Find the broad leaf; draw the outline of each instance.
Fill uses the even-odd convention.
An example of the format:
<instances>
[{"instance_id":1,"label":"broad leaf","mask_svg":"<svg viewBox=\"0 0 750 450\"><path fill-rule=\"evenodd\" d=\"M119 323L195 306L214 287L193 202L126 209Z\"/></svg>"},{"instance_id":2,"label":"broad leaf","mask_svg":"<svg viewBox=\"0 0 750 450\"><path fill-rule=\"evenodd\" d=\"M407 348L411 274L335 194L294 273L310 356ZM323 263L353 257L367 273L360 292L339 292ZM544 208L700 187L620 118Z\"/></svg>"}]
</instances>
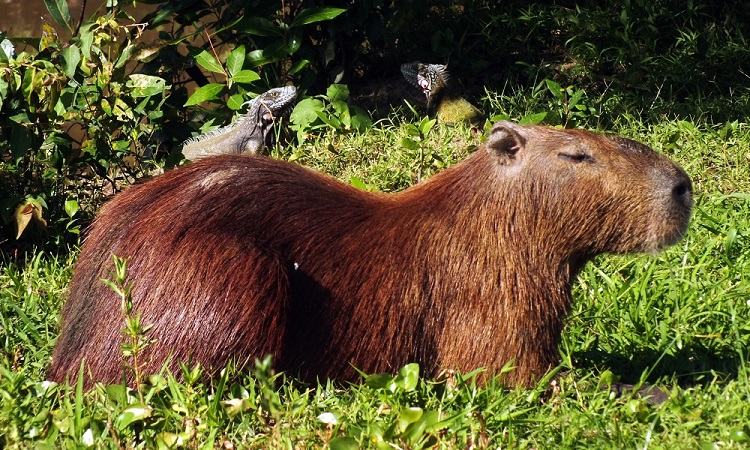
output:
<instances>
[{"instance_id":1,"label":"broad leaf","mask_svg":"<svg viewBox=\"0 0 750 450\"><path fill-rule=\"evenodd\" d=\"M236 111L241 109L245 101L244 99L244 95L239 93L230 96L227 102L227 106L232 110Z\"/></svg>"},{"instance_id":2,"label":"broad leaf","mask_svg":"<svg viewBox=\"0 0 750 450\"><path fill-rule=\"evenodd\" d=\"M413 151L418 149L418 143L415 141L407 137L403 137L401 140L401 146L409 150Z\"/></svg>"},{"instance_id":3,"label":"broad leaf","mask_svg":"<svg viewBox=\"0 0 750 450\"><path fill-rule=\"evenodd\" d=\"M415 389L418 383L419 379L419 365L416 363L411 363L401 368L394 380L397 386L401 387L406 393Z\"/></svg>"},{"instance_id":4,"label":"broad leaf","mask_svg":"<svg viewBox=\"0 0 750 450\"><path fill-rule=\"evenodd\" d=\"M183 106L189 106L197 104L205 101L218 99L220 95L224 88L223 84L214 83L210 83L201 87L194 92L186 102Z\"/></svg>"},{"instance_id":5,"label":"broad leaf","mask_svg":"<svg viewBox=\"0 0 750 450\"><path fill-rule=\"evenodd\" d=\"M231 52L227 58L226 64L228 73L233 76L239 73L242 69L244 63L246 51L244 45L240 45Z\"/></svg>"},{"instance_id":6,"label":"broad leaf","mask_svg":"<svg viewBox=\"0 0 750 450\"><path fill-rule=\"evenodd\" d=\"M238 83L251 83L255 81L260 79L260 77L255 71L249 70L241 70L231 77L231 80Z\"/></svg>"},{"instance_id":7,"label":"broad leaf","mask_svg":"<svg viewBox=\"0 0 750 450\"><path fill-rule=\"evenodd\" d=\"M334 111L337 115L341 115L345 113L348 113L349 109L349 107L347 103L343 101L339 100L332 100L331 103L332 108L333 107Z\"/></svg>"},{"instance_id":8,"label":"broad leaf","mask_svg":"<svg viewBox=\"0 0 750 450\"><path fill-rule=\"evenodd\" d=\"M310 61L306 59L302 59L293 64L291 68L289 69L288 73L289 75L293 75L297 73L306 67L310 64Z\"/></svg>"},{"instance_id":9,"label":"broad leaf","mask_svg":"<svg viewBox=\"0 0 750 450\"><path fill-rule=\"evenodd\" d=\"M247 67L252 68L258 67L263 65L277 61L283 58L284 54L274 53L273 51L269 52L262 50L255 50L250 52L246 55L247 63Z\"/></svg>"},{"instance_id":10,"label":"broad leaf","mask_svg":"<svg viewBox=\"0 0 750 450\"><path fill-rule=\"evenodd\" d=\"M134 422L142 420L151 416L153 410L151 406L140 404L133 404L125 409L118 417L116 420L117 427L120 431L125 429Z\"/></svg>"},{"instance_id":11,"label":"broad leaf","mask_svg":"<svg viewBox=\"0 0 750 450\"><path fill-rule=\"evenodd\" d=\"M294 124L301 126L304 128L316 121L318 117L317 113L324 109L324 103L318 99L308 98L297 103L290 116L290 121Z\"/></svg>"},{"instance_id":12,"label":"broad leaf","mask_svg":"<svg viewBox=\"0 0 750 450\"><path fill-rule=\"evenodd\" d=\"M333 19L346 11L345 9L328 7L313 7L302 10L294 19L290 25L290 29L308 24Z\"/></svg>"},{"instance_id":13,"label":"broad leaf","mask_svg":"<svg viewBox=\"0 0 750 450\"><path fill-rule=\"evenodd\" d=\"M78 47L74 43L61 51L61 55L63 63L63 67L65 75L70 79L74 78L75 72L81 59L81 53Z\"/></svg>"},{"instance_id":14,"label":"broad leaf","mask_svg":"<svg viewBox=\"0 0 750 450\"><path fill-rule=\"evenodd\" d=\"M32 136L26 127L22 126L15 126L11 127L10 140L11 151L14 163L18 164L21 159L27 154L31 146L32 140Z\"/></svg>"},{"instance_id":15,"label":"broad leaf","mask_svg":"<svg viewBox=\"0 0 750 450\"><path fill-rule=\"evenodd\" d=\"M15 211L14 215L17 231L16 239L20 238L27 226L33 221L43 228L46 228L47 224L42 215L42 205L37 201L32 199L28 199L18 206Z\"/></svg>"},{"instance_id":16,"label":"broad leaf","mask_svg":"<svg viewBox=\"0 0 750 450\"><path fill-rule=\"evenodd\" d=\"M91 58L91 50L93 43L94 38L94 34L95 23L86 23L81 26L79 31L80 39L81 50L83 58L87 60Z\"/></svg>"},{"instance_id":17,"label":"broad leaf","mask_svg":"<svg viewBox=\"0 0 750 450\"><path fill-rule=\"evenodd\" d=\"M355 105L350 105L349 109L351 114L351 127L361 132L369 128L373 125L371 118L365 110Z\"/></svg>"},{"instance_id":18,"label":"broad leaf","mask_svg":"<svg viewBox=\"0 0 750 450\"><path fill-rule=\"evenodd\" d=\"M333 438L329 441L328 446L331 450L355 450L359 449L359 445L355 439L351 437L347 436L341 436Z\"/></svg>"},{"instance_id":19,"label":"broad leaf","mask_svg":"<svg viewBox=\"0 0 750 450\"><path fill-rule=\"evenodd\" d=\"M541 112L539 113L531 114L523 117L517 122L521 125L530 125L528 124L535 125L540 124L545 118L548 112Z\"/></svg>"},{"instance_id":20,"label":"broad leaf","mask_svg":"<svg viewBox=\"0 0 750 450\"><path fill-rule=\"evenodd\" d=\"M548 79L544 80L548 89L553 95L554 96L559 99L563 99L564 97L564 91L562 87L556 82Z\"/></svg>"},{"instance_id":21,"label":"broad leaf","mask_svg":"<svg viewBox=\"0 0 750 450\"><path fill-rule=\"evenodd\" d=\"M66 0L44 0L45 5L51 16L56 23L72 32L70 12Z\"/></svg>"},{"instance_id":22,"label":"broad leaf","mask_svg":"<svg viewBox=\"0 0 750 450\"><path fill-rule=\"evenodd\" d=\"M331 102L337 101L345 101L349 98L350 92L348 86L343 84L333 84L328 87L326 95Z\"/></svg>"},{"instance_id":23,"label":"broad leaf","mask_svg":"<svg viewBox=\"0 0 750 450\"><path fill-rule=\"evenodd\" d=\"M166 90L166 81L160 77L141 74L133 74L129 76L130 80L126 84L126 86L132 89L131 95L135 98L146 97L162 93Z\"/></svg>"},{"instance_id":24,"label":"broad leaf","mask_svg":"<svg viewBox=\"0 0 750 450\"><path fill-rule=\"evenodd\" d=\"M205 50L204 50L195 57L196 62L205 69L215 73L226 73L221 65L212 54Z\"/></svg>"},{"instance_id":25,"label":"broad leaf","mask_svg":"<svg viewBox=\"0 0 750 450\"><path fill-rule=\"evenodd\" d=\"M0 61L6 62L14 57L15 53L13 44L9 40L5 38L5 33L0 33Z\"/></svg>"},{"instance_id":26,"label":"broad leaf","mask_svg":"<svg viewBox=\"0 0 750 450\"><path fill-rule=\"evenodd\" d=\"M356 188L362 190L367 190L367 185L360 178L353 176L350 179L350 185L351 185Z\"/></svg>"},{"instance_id":27,"label":"broad leaf","mask_svg":"<svg viewBox=\"0 0 750 450\"><path fill-rule=\"evenodd\" d=\"M243 19L235 25L235 30L244 32L245 33L258 36L283 36L283 32L279 26L273 22L263 18L257 17L248 17Z\"/></svg>"},{"instance_id":28,"label":"broad leaf","mask_svg":"<svg viewBox=\"0 0 750 450\"><path fill-rule=\"evenodd\" d=\"M422 416L424 411L418 407L409 407L402 410L398 418L398 428L401 430L405 430L408 425L413 423L419 420Z\"/></svg>"},{"instance_id":29,"label":"broad leaf","mask_svg":"<svg viewBox=\"0 0 750 450\"><path fill-rule=\"evenodd\" d=\"M72 218L77 212L79 208L78 202L75 200L70 199L72 200L67 200L64 204L64 208L65 212L68 216Z\"/></svg>"}]
</instances>

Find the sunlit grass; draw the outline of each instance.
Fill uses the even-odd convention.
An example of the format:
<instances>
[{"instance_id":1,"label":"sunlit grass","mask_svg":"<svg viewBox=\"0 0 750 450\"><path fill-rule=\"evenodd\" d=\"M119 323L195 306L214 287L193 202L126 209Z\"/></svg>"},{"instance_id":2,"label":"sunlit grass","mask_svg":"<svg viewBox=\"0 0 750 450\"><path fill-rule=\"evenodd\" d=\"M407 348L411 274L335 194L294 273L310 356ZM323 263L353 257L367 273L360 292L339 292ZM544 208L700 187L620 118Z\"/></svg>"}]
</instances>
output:
<instances>
[{"instance_id":1,"label":"sunlit grass","mask_svg":"<svg viewBox=\"0 0 750 450\"><path fill-rule=\"evenodd\" d=\"M583 269L574 288L574 301L560 347L562 365L553 384L541 383L536 389L507 389L493 384L478 388L471 379L449 374L442 380L419 379L412 365L397 378L372 378L366 383L340 387L325 381L309 386L271 372L267 363L237 371L228 368L224 376L206 387L189 374L182 383L166 375L151 377L138 394L121 386L100 386L86 393L73 386L49 385L43 382L57 328L59 313L75 259L38 254L23 266L7 263L0 265L0 447L149 447L297 448L330 446L334 448L508 447L531 448L741 448L749 444L750 372L747 368L750 336L750 134L747 125L739 123L731 131L669 119L657 126L624 120L608 130L644 141L684 166L693 179L696 193L695 213L686 240L658 255L601 256ZM396 118L365 133L340 136L326 134L295 147L276 149L273 156L301 163L373 190L395 191L415 183L419 170L427 176L465 157L482 139L467 128L436 127L426 138L424 158L400 145L406 125ZM640 398L616 397L601 387L618 380L629 383L647 382L661 387L670 398L655 406Z\"/></svg>"}]
</instances>

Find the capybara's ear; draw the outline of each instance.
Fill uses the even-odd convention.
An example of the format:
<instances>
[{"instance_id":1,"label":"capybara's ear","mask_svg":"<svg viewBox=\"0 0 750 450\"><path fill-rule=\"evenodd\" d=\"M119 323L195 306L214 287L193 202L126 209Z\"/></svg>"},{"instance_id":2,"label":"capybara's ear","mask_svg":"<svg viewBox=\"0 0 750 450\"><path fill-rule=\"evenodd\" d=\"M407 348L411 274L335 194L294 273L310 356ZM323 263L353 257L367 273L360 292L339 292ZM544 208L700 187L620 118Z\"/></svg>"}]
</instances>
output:
<instances>
[{"instance_id":1,"label":"capybara's ear","mask_svg":"<svg viewBox=\"0 0 750 450\"><path fill-rule=\"evenodd\" d=\"M514 123L506 121L500 121L493 126L485 145L487 151L496 158L501 165L509 165L516 161L518 152L525 148L526 140L522 134L523 127Z\"/></svg>"}]
</instances>

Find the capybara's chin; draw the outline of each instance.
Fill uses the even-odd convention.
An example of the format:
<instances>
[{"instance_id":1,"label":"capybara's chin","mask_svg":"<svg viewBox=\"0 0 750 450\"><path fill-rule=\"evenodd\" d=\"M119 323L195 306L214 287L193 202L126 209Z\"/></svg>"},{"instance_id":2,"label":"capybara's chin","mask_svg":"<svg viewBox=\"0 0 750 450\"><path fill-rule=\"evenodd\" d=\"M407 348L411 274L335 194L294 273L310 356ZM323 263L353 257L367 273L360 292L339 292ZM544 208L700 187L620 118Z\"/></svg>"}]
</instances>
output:
<instances>
[{"instance_id":1,"label":"capybara's chin","mask_svg":"<svg viewBox=\"0 0 750 450\"><path fill-rule=\"evenodd\" d=\"M692 186L684 170L637 141L587 132L500 122L493 127L485 144L464 161L398 194L368 193L298 165L258 156L215 156L169 172L126 190L104 206L87 234L70 287L48 378L57 382L76 375L84 358L86 383L132 381L120 348L123 324L119 297L100 280L112 272L112 254L127 259L133 305L153 342L139 357L141 373L157 372L166 361L177 375L180 360L201 364L211 375L232 360L243 362L271 354L276 368L311 381L328 377L340 380L356 380L359 372L393 372L408 362L419 362L426 376L434 376L442 369L487 369L487 375L497 374L512 359L517 369L503 376L507 384L531 384L558 362L558 345L571 298L570 287L579 268L597 254L608 252L654 251L678 241L685 233L692 203Z\"/></svg>"}]
</instances>

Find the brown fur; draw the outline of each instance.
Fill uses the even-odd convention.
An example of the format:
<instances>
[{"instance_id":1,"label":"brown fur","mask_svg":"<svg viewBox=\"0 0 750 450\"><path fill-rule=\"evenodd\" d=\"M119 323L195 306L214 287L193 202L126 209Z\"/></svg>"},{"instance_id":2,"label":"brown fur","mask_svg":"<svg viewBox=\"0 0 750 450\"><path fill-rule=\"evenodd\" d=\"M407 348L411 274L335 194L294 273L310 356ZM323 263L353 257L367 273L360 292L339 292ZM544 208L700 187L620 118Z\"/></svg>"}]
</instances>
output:
<instances>
[{"instance_id":1,"label":"brown fur","mask_svg":"<svg viewBox=\"0 0 750 450\"><path fill-rule=\"evenodd\" d=\"M170 172L127 190L105 206L90 230L76 267L49 376L57 382L74 375L85 357L90 381L119 382L123 377L122 336L123 318L117 296L99 280L112 270L111 254L129 258L128 274L133 283L133 303L156 342L145 351L146 371L156 372L171 354L171 369L181 360L197 362L210 369L219 369L232 359L243 361L272 354L277 367L313 381L318 376L350 381L358 376L353 366L367 372L394 371L408 362L418 362L429 377L443 368L467 371L484 366L493 374L513 358L518 368L507 376L508 383L531 383L556 363L563 321L570 304L573 276L589 258L604 252L656 251L679 240L687 228L692 202L691 181L678 166L638 142L580 131L520 126L505 122L495 125L486 144L462 162L420 184L397 194L368 193L297 165L257 156L217 156Z\"/></svg>"}]
</instances>

